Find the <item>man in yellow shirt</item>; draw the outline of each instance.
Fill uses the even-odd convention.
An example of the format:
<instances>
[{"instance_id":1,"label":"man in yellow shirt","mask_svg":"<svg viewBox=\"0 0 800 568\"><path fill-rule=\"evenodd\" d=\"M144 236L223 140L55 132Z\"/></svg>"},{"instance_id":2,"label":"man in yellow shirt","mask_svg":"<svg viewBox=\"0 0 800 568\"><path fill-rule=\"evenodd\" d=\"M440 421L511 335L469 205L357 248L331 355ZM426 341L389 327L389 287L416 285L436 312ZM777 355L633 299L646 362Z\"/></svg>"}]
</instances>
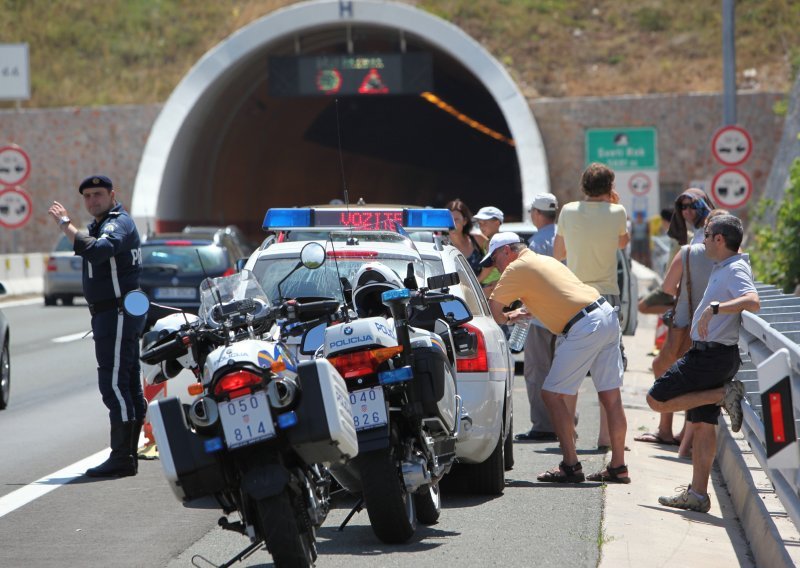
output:
<instances>
[{"instance_id":1,"label":"man in yellow shirt","mask_svg":"<svg viewBox=\"0 0 800 568\"><path fill-rule=\"evenodd\" d=\"M532 314L557 337L553 362L542 389L542 395L561 446L563 459L559 466L538 476L539 481L561 483L575 483L585 480L624 483L631 482L624 460L624 446L627 424L621 400L622 362L619 347L619 320L611 305L592 287L582 282L563 264L551 257L537 254L526 247L515 233L502 232L491 238L484 264L493 264L502 274L489 300L493 317L499 325L528 319ZM575 448L573 412L575 397L589 370L601 402L608 415L612 454L610 463L600 472L585 477ZM505 313L503 308L519 298L526 308Z\"/></svg>"}]
</instances>

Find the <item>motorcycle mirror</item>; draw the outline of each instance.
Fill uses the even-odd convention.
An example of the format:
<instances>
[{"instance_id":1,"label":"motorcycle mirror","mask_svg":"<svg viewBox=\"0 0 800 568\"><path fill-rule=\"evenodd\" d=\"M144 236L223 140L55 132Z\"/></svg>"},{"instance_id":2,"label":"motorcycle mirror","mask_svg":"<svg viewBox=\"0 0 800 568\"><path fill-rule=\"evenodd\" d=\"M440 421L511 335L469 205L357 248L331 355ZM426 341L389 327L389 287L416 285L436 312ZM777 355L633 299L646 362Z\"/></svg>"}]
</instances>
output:
<instances>
[{"instance_id":1,"label":"motorcycle mirror","mask_svg":"<svg viewBox=\"0 0 800 568\"><path fill-rule=\"evenodd\" d=\"M454 325L459 325L467 322L473 319L473 316L466 304L461 298L456 298L453 300L447 301L440 304L442 312L447 319Z\"/></svg>"},{"instance_id":2,"label":"motorcycle mirror","mask_svg":"<svg viewBox=\"0 0 800 568\"><path fill-rule=\"evenodd\" d=\"M300 353L304 355L313 355L322 344L324 340L324 334L327 324L321 323L305 332L302 338L300 348Z\"/></svg>"},{"instance_id":3,"label":"motorcycle mirror","mask_svg":"<svg viewBox=\"0 0 800 568\"><path fill-rule=\"evenodd\" d=\"M145 315L149 311L150 303L148 296L142 290L132 290L125 295L123 302L124 310L130 315L136 317Z\"/></svg>"},{"instance_id":4,"label":"motorcycle mirror","mask_svg":"<svg viewBox=\"0 0 800 568\"><path fill-rule=\"evenodd\" d=\"M316 242L310 242L302 247L300 256L303 266L310 269L315 269L321 267L325 260L325 250L324 246Z\"/></svg>"}]
</instances>

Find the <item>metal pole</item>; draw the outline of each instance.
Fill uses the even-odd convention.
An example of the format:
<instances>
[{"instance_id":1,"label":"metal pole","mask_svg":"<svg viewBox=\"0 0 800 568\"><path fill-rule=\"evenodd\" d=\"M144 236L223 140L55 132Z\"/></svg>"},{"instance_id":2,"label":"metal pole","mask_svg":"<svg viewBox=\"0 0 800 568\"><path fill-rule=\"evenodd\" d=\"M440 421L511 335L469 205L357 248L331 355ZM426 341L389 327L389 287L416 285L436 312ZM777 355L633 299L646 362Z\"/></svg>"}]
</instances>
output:
<instances>
[{"instance_id":1,"label":"metal pole","mask_svg":"<svg viewBox=\"0 0 800 568\"><path fill-rule=\"evenodd\" d=\"M722 31L723 65L723 125L735 125L737 121L736 98L736 73L735 50L735 0L722 0Z\"/></svg>"}]
</instances>

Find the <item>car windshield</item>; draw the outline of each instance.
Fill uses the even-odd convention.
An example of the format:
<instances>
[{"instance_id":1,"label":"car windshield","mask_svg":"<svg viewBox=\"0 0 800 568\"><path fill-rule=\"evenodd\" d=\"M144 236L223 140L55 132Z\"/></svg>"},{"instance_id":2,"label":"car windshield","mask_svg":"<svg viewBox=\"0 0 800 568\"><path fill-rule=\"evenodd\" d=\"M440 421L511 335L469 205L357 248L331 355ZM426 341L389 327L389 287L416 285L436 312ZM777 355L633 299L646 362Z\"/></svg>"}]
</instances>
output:
<instances>
[{"instance_id":1,"label":"car windshield","mask_svg":"<svg viewBox=\"0 0 800 568\"><path fill-rule=\"evenodd\" d=\"M66 235L62 235L58 240L54 249L54 252L73 252L73 244L70 240Z\"/></svg>"},{"instance_id":2,"label":"car windshield","mask_svg":"<svg viewBox=\"0 0 800 568\"><path fill-rule=\"evenodd\" d=\"M340 285L339 276L347 278L351 285L354 283L356 273L366 262L380 262L392 269L402 278L406 276L408 264L412 261L419 282L424 282L424 266L419 259L411 256L390 255L381 253L380 255L371 254L339 256L335 259L329 255L325 263L317 269L300 268L281 284L281 292L284 298L311 297L328 297L343 301ZM273 303L280 303L278 284L298 263L298 257L271 258L262 256L255 264L253 271L267 295Z\"/></svg>"},{"instance_id":3,"label":"car windshield","mask_svg":"<svg viewBox=\"0 0 800 568\"><path fill-rule=\"evenodd\" d=\"M229 265L226 253L224 249L215 245L169 244L154 244L142 244L142 261L144 267L158 265L162 266L166 265L176 267L181 273L193 273L214 272L218 273L225 270Z\"/></svg>"},{"instance_id":4,"label":"car windshield","mask_svg":"<svg viewBox=\"0 0 800 568\"><path fill-rule=\"evenodd\" d=\"M231 302L247 298L252 299L259 299L269 306L269 301L258 281L251 271L244 271L229 276L204 279L200 286L201 304L197 315L207 324L213 325L214 320L210 317L215 306L220 305L225 305Z\"/></svg>"}]
</instances>

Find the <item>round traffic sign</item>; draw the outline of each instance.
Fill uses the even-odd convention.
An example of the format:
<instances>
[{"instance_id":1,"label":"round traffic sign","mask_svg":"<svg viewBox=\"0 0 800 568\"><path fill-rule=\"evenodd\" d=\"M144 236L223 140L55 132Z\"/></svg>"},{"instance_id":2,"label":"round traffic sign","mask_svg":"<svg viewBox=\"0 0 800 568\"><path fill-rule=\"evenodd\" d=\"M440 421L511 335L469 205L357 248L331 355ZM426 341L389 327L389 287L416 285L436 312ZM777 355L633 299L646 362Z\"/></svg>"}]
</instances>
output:
<instances>
[{"instance_id":1,"label":"round traffic sign","mask_svg":"<svg viewBox=\"0 0 800 568\"><path fill-rule=\"evenodd\" d=\"M16 187L11 187L0 190L0 226L10 229L16 229L22 227L30 220L32 213L32 203L30 198L27 193L22 188Z\"/></svg>"},{"instance_id":2,"label":"round traffic sign","mask_svg":"<svg viewBox=\"0 0 800 568\"><path fill-rule=\"evenodd\" d=\"M31 162L26 152L18 146L14 145L0 147L0 184L7 186L16 186L21 185L26 181L30 174L31 168Z\"/></svg>"},{"instance_id":3,"label":"round traffic sign","mask_svg":"<svg viewBox=\"0 0 800 568\"><path fill-rule=\"evenodd\" d=\"M640 196L646 195L652 187L652 181L648 175L640 172L631 176L628 183L629 188L633 195Z\"/></svg>"},{"instance_id":4,"label":"round traffic sign","mask_svg":"<svg viewBox=\"0 0 800 568\"><path fill-rule=\"evenodd\" d=\"M748 175L744 172L738 169L729 168L721 171L712 179L711 190L712 197L716 203L725 208L734 209L743 206L749 199L752 193L752 183Z\"/></svg>"},{"instance_id":5,"label":"round traffic sign","mask_svg":"<svg viewBox=\"0 0 800 568\"><path fill-rule=\"evenodd\" d=\"M723 165L732 166L736 166L745 162L751 154L753 149L753 144L752 139L746 130L737 126L727 126L718 130L715 134L712 141L712 152L716 160Z\"/></svg>"}]
</instances>

